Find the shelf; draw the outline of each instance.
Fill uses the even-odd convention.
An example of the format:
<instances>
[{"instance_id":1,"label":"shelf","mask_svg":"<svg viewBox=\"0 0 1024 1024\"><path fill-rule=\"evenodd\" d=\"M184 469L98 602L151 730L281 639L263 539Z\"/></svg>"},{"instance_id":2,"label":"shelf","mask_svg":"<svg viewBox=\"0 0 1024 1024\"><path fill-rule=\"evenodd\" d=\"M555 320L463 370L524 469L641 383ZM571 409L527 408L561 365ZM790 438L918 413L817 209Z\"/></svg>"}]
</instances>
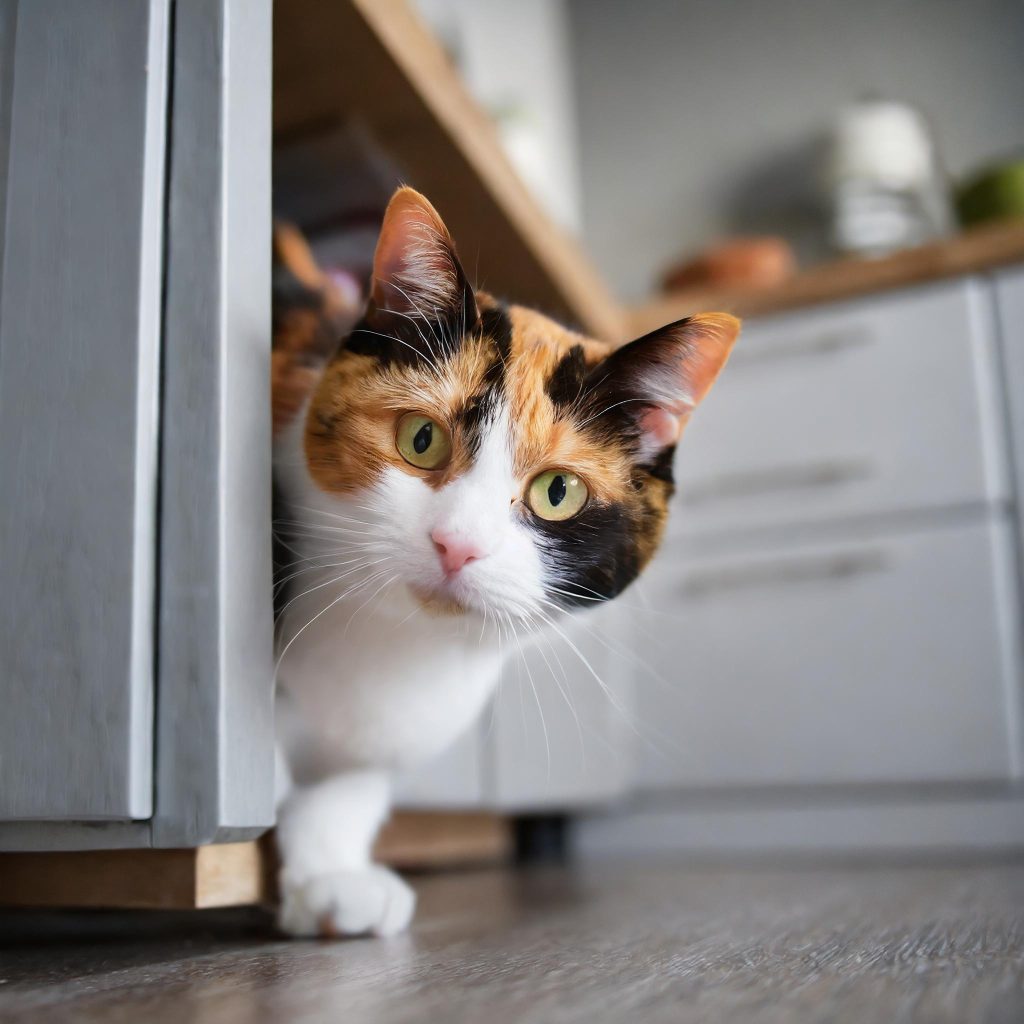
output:
<instances>
[{"instance_id":1,"label":"shelf","mask_svg":"<svg viewBox=\"0 0 1024 1024\"><path fill-rule=\"evenodd\" d=\"M632 333L639 335L672 321L706 310L722 310L749 317L777 312L984 271L1024 260L1024 220L975 228L956 237L876 259L846 259L818 266L799 273L781 285L766 289L696 289L667 294L634 307L627 314Z\"/></svg>"},{"instance_id":2,"label":"shelf","mask_svg":"<svg viewBox=\"0 0 1024 1024\"><path fill-rule=\"evenodd\" d=\"M470 274L480 286L574 324L596 337L621 340L624 314L576 242L553 223L521 181L501 148L495 128L468 93L441 45L402 0L341 0L327 5L318 0L292 0L274 5L274 134L278 142L323 132L342 121L364 130L401 170L407 182L427 194L447 222Z\"/></svg>"}]
</instances>

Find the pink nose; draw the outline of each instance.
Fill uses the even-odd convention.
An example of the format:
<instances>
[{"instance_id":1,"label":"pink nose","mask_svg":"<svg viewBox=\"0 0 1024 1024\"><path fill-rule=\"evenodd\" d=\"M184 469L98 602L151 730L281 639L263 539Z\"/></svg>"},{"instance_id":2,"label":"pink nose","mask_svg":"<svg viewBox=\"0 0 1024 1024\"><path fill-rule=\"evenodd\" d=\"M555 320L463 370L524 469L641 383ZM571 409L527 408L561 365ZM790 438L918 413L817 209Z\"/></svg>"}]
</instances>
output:
<instances>
[{"instance_id":1,"label":"pink nose","mask_svg":"<svg viewBox=\"0 0 1024 1024\"><path fill-rule=\"evenodd\" d=\"M443 570L448 575L453 575L461 570L466 564L484 557L486 553L481 546L473 541L445 531L441 529L434 529L431 534L431 539L440 559Z\"/></svg>"}]
</instances>

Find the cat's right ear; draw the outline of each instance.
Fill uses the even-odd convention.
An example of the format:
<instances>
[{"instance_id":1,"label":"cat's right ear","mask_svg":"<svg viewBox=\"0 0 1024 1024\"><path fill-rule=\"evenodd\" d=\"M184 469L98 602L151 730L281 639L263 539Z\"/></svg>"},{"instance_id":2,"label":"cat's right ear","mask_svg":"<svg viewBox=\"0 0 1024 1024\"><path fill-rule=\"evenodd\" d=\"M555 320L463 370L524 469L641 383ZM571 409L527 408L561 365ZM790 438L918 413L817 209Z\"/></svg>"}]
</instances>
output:
<instances>
[{"instance_id":1,"label":"cat's right ear","mask_svg":"<svg viewBox=\"0 0 1024 1024\"><path fill-rule=\"evenodd\" d=\"M421 325L425 335L429 325L441 325L437 337L454 341L476 324L478 315L474 294L457 256L451 236L437 212L425 197L413 189L403 186L395 192L386 210L374 258L372 287L367 319L375 330L393 334L404 325Z\"/></svg>"}]
</instances>

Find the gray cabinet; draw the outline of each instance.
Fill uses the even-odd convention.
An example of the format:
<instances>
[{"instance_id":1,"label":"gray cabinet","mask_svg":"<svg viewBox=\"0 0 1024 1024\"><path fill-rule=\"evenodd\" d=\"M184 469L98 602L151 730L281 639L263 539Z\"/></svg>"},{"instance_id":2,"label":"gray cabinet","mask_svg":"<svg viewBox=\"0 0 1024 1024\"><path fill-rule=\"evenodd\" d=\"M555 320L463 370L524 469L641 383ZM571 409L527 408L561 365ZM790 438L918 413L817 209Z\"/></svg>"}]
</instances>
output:
<instances>
[{"instance_id":1,"label":"gray cabinet","mask_svg":"<svg viewBox=\"0 0 1024 1024\"><path fill-rule=\"evenodd\" d=\"M987 286L979 280L962 280L754 321L746 325L737 349L707 406L695 416L679 455L680 496L674 528L701 535L769 526L832 522L865 516L886 516L1003 502L1007 496L1006 468L1000 452L993 332Z\"/></svg>"},{"instance_id":2,"label":"gray cabinet","mask_svg":"<svg viewBox=\"0 0 1024 1024\"><path fill-rule=\"evenodd\" d=\"M117 5L96 1L0 0L0 147L2 222L0 314L0 477L8 483L0 509L0 692L0 847L174 845L253 834L272 821L272 738L269 468L270 9L264 0L175 0L149 0Z\"/></svg>"},{"instance_id":3,"label":"gray cabinet","mask_svg":"<svg viewBox=\"0 0 1024 1024\"><path fill-rule=\"evenodd\" d=\"M638 717L670 731L663 749L638 754L640 789L942 782L1009 780L1019 769L1020 686L1018 573L1009 508L1011 495L998 341L989 282L967 279L776 317L748 324L735 358L682 445L673 532L645 584L658 608L677 622L655 655L663 679L637 683Z\"/></svg>"},{"instance_id":4,"label":"gray cabinet","mask_svg":"<svg viewBox=\"0 0 1024 1024\"><path fill-rule=\"evenodd\" d=\"M977 522L933 525L919 530L851 531L840 538L779 542L712 555L693 550L678 561L662 561L650 586L656 605L677 621L654 658L660 676L637 685L638 718L662 725L661 745L641 752L636 782L641 788L700 788L1008 780L1016 765L1010 724L1016 714L1020 666L1006 642L1007 616L1016 618L1011 532L1007 521L982 519Z\"/></svg>"},{"instance_id":5,"label":"gray cabinet","mask_svg":"<svg viewBox=\"0 0 1024 1024\"><path fill-rule=\"evenodd\" d=\"M653 666L633 672L636 719L643 736L634 743L633 805L620 813L588 818L580 828L580 846L589 854L660 849L987 847L1024 843L1024 806L1018 791L1024 767L1020 504L1024 443L1024 276L1019 269L985 278L963 279L748 322L733 361L689 429L676 464L679 487L670 536L640 589L657 613L644 653Z\"/></svg>"}]
</instances>

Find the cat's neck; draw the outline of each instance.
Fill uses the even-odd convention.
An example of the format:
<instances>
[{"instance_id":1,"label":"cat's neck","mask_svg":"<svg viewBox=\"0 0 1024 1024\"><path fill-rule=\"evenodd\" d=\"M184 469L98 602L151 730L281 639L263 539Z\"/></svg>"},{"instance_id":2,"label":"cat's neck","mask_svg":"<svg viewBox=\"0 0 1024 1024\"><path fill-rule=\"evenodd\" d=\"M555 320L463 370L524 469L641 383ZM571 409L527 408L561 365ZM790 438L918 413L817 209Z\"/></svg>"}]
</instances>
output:
<instances>
[{"instance_id":1,"label":"cat's neck","mask_svg":"<svg viewBox=\"0 0 1024 1024\"><path fill-rule=\"evenodd\" d=\"M476 719L499 678L502 656L495 632L477 620L432 617L417 606L399 584L395 593L337 598L303 596L288 609L280 626L278 683L296 710L295 719L304 723L293 745L329 772L357 767L394 768L422 761L445 748Z\"/></svg>"}]
</instances>

